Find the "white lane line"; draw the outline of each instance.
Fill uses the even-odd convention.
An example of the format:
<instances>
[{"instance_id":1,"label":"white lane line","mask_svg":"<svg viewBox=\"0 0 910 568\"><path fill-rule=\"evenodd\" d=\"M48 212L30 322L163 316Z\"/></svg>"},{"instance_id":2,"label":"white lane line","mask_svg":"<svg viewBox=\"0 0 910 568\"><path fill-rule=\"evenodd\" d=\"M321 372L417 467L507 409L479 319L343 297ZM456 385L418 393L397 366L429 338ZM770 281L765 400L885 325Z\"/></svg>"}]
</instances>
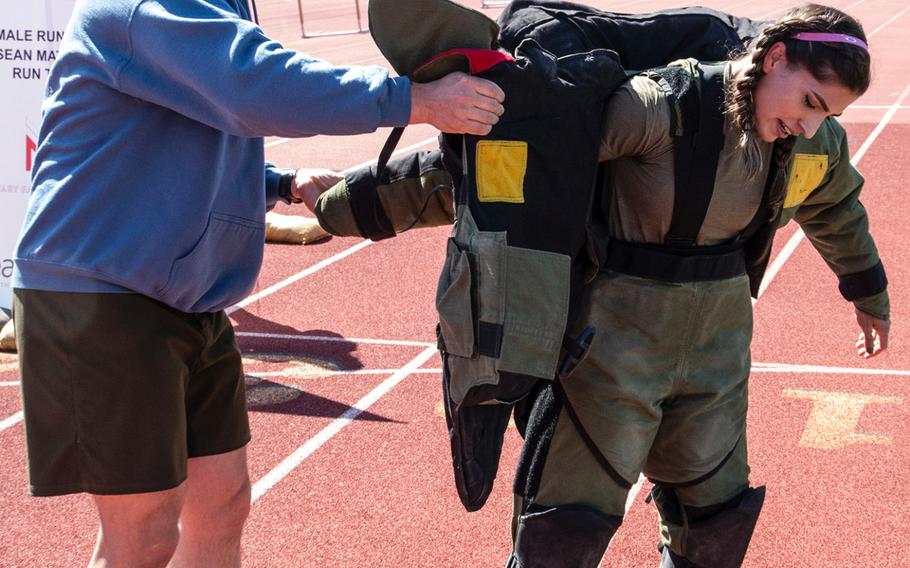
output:
<instances>
[{"instance_id":1,"label":"white lane line","mask_svg":"<svg viewBox=\"0 0 910 568\"><path fill-rule=\"evenodd\" d=\"M307 458L346 426L408 376L417 370L425 362L436 353L436 346L426 348L406 365L393 374L362 398L352 407L301 446L270 471L253 485L251 502L255 502L284 478Z\"/></svg>"},{"instance_id":2,"label":"white lane line","mask_svg":"<svg viewBox=\"0 0 910 568\"><path fill-rule=\"evenodd\" d=\"M437 141L437 136L431 137L405 147L397 149L390 157L395 157L412 151L427 145L428 144ZM345 172L352 171L367 166L371 165L377 162L377 159L371 159L346 169Z\"/></svg>"},{"instance_id":3,"label":"white lane line","mask_svg":"<svg viewBox=\"0 0 910 568\"><path fill-rule=\"evenodd\" d=\"M894 16L879 26L867 35L867 39L868 38L876 34L884 28L900 17L910 9L910 4L905 9L899 12ZM869 47L872 49L872 46Z\"/></svg>"},{"instance_id":4,"label":"white lane line","mask_svg":"<svg viewBox=\"0 0 910 568\"><path fill-rule=\"evenodd\" d=\"M803 229L798 229L790 238L768 269L759 290L759 299L805 236ZM908 85L901 94L896 102L890 107L876 127L852 158L851 163L855 168L873 143L892 119L910 93L910 85ZM753 299L754 304L757 299Z\"/></svg>"},{"instance_id":5,"label":"white lane line","mask_svg":"<svg viewBox=\"0 0 910 568\"><path fill-rule=\"evenodd\" d=\"M835 374L878 375L887 376L910 376L910 370L880 369L810 365L779 363L768 363L754 362L751 368L751 372L780 373L793 373L797 374L808 373ZM424 374L441 374L443 369L426 367L414 372Z\"/></svg>"},{"instance_id":6,"label":"white lane line","mask_svg":"<svg viewBox=\"0 0 910 568\"><path fill-rule=\"evenodd\" d=\"M19 386L20 382L18 381L0 381L0 387L10 387Z\"/></svg>"},{"instance_id":7,"label":"white lane line","mask_svg":"<svg viewBox=\"0 0 910 568\"><path fill-rule=\"evenodd\" d=\"M408 146L397 149L390 157L395 157L407 152L417 149L437 140L437 136L434 136ZM274 147L291 141L300 140L297 138L279 138L264 144L266 149ZM342 172L348 172L374 163L378 160L375 158L347 168Z\"/></svg>"},{"instance_id":8,"label":"white lane line","mask_svg":"<svg viewBox=\"0 0 910 568\"><path fill-rule=\"evenodd\" d=\"M874 376L910 376L910 370L843 367L778 363L767 363L755 362L750 369L752 373L785 373L802 374L806 373L827 374L848 374ZM393 373L395 369L324 370L318 369L308 370L304 369L290 369L278 371L252 372L247 374L257 377L269 377L292 376L309 377L349 375L379 375ZM437 375L443 373L441 368L422 367L413 371L412 374L418 374Z\"/></svg>"},{"instance_id":9,"label":"white lane line","mask_svg":"<svg viewBox=\"0 0 910 568\"><path fill-rule=\"evenodd\" d=\"M910 370L878 369L865 368L837 367L814 365L782 364L770 363L754 363L752 367L752 372L778 373L810 373L833 374L879 375L888 376L910 376Z\"/></svg>"},{"instance_id":10,"label":"white lane line","mask_svg":"<svg viewBox=\"0 0 910 568\"><path fill-rule=\"evenodd\" d=\"M387 375L398 372L398 369L369 369L347 370L332 370L295 368L278 371L248 372L247 375L258 378L277 377L308 378L310 377L317 378L333 376L362 375L366 376L375 375ZM440 374L442 369L430 369L422 368L411 371L411 374Z\"/></svg>"},{"instance_id":11,"label":"white lane line","mask_svg":"<svg viewBox=\"0 0 910 568\"><path fill-rule=\"evenodd\" d=\"M20 411L1 421L0 422L0 431L2 431L13 426L17 424L23 420L23 413L24 412Z\"/></svg>"},{"instance_id":12,"label":"white lane line","mask_svg":"<svg viewBox=\"0 0 910 568\"><path fill-rule=\"evenodd\" d=\"M374 242L366 239L347 249L268 288L258 293L248 297L239 303L225 310L228 315L303 278L312 274L370 245ZM396 156L417 149L437 139L435 136L397 150L391 156ZM347 172L372 164L377 161L373 159L343 170ZM266 144L266 147L273 146L292 139L283 139Z\"/></svg>"},{"instance_id":13,"label":"white lane line","mask_svg":"<svg viewBox=\"0 0 910 568\"><path fill-rule=\"evenodd\" d=\"M887 110L892 108L896 105L855 105L855 104L848 107L848 111L851 110ZM898 108L900 110L905 110L910 109L910 105L899 105Z\"/></svg>"},{"instance_id":14,"label":"white lane line","mask_svg":"<svg viewBox=\"0 0 910 568\"><path fill-rule=\"evenodd\" d=\"M235 335L239 337L247 337L273 339L279 339L322 342L354 343L363 344L427 347L434 346L437 344L430 342L426 342L403 340L393 340L362 338L355 338L332 336L324 336L289 334L279 334L252 332L236 332Z\"/></svg>"},{"instance_id":15,"label":"white lane line","mask_svg":"<svg viewBox=\"0 0 910 568\"><path fill-rule=\"evenodd\" d=\"M237 304L226 309L225 311L228 315L257 301L273 293L294 283L303 278L321 270L347 257L372 244L374 242L366 239L357 244L304 270L281 281L261 291L246 298Z\"/></svg>"}]
</instances>

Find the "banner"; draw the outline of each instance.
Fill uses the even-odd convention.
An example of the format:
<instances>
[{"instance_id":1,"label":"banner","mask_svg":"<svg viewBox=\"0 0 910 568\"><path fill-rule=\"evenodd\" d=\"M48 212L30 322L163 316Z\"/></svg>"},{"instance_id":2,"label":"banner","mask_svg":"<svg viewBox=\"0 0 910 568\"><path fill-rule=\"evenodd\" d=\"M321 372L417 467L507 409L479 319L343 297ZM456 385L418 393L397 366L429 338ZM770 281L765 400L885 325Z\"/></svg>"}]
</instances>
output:
<instances>
[{"instance_id":1,"label":"banner","mask_svg":"<svg viewBox=\"0 0 910 568\"><path fill-rule=\"evenodd\" d=\"M26 209L30 185L30 177L38 136L41 104L50 67L56 59L58 46L76 0L30 0L6 3L0 28L0 126L0 308L11 308L11 279L14 267L13 250Z\"/></svg>"}]
</instances>

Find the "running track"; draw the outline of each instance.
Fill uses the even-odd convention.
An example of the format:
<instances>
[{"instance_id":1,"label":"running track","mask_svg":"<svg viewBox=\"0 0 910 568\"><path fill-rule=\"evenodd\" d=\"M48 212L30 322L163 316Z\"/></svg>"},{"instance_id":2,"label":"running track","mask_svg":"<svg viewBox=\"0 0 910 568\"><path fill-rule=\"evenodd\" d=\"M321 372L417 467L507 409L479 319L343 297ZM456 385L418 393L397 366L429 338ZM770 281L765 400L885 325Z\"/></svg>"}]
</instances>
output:
<instances>
[{"instance_id":1,"label":"running track","mask_svg":"<svg viewBox=\"0 0 910 568\"><path fill-rule=\"evenodd\" d=\"M341 238L308 247L269 245L256 293L231 310L246 358L253 439L249 449L255 500L244 540L245 567L447 566L483 568L501 566L509 550L510 480L519 447L518 435L508 435L498 485L484 510L469 515L460 507L452 484L446 431L440 407L440 362L433 346L435 286L448 229L415 231L378 244ZM831 1L862 19L872 46L875 76L871 90L841 118L850 133L853 159L868 178L863 201L871 213L873 231L889 272L893 322L891 351L865 362L854 355L856 331L851 309L837 294L835 278L793 226L779 234L769 286L756 304L749 440L754 483L768 485L768 497L745 566L752 568L807 567L908 567L904 534L910 523L910 456L910 353L905 349L910 251L904 241L910 210L905 180L910 179L910 163L903 152L910 139L910 56L905 44L910 33L910 8L905 0ZM59 567L84 565L93 545L96 526L89 498L82 496L47 499L27 498L23 436L15 355L0 356L0 567ZM384 61L367 34L301 39L294 0L259 0L262 27L285 44L337 63L380 64ZM267 157L280 164L345 169L375 159L387 132L351 138L267 139ZM647 482L629 498L627 519L612 543L603 566L634 568L657 566L655 512L643 502ZM351 1L303 0L310 32L349 29L356 25ZM708 2L709 6L751 17L772 17L790 4L779 0ZM647 11L685 4L661 0L591 4L618 11ZM400 145L404 152L431 146L434 132L426 127L410 127Z\"/></svg>"}]
</instances>

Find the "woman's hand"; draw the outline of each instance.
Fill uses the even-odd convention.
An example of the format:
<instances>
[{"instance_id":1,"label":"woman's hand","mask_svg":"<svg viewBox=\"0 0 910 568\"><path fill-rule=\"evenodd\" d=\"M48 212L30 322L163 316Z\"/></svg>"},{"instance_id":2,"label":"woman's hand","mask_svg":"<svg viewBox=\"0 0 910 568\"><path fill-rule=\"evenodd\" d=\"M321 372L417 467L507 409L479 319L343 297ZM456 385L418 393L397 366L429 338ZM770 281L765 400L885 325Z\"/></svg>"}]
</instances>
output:
<instances>
[{"instance_id":1,"label":"woman's hand","mask_svg":"<svg viewBox=\"0 0 910 568\"><path fill-rule=\"evenodd\" d=\"M887 348L889 331L891 323L889 320L883 320L870 315L855 308L855 314L857 323L862 330L856 343L857 355L864 358L872 357L876 355Z\"/></svg>"}]
</instances>

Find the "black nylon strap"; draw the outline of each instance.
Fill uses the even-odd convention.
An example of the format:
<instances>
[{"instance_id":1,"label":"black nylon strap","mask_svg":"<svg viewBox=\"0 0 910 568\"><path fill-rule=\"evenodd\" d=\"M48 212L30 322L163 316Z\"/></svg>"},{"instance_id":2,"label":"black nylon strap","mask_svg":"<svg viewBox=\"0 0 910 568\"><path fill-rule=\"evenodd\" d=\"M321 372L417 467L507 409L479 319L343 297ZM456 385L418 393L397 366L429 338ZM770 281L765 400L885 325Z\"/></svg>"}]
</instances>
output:
<instances>
[{"instance_id":1,"label":"black nylon strap","mask_svg":"<svg viewBox=\"0 0 910 568\"><path fill-rule=\"evenodd\" d=\"M675 192L671 225L665 238L667 244L694 246L706 215L713 193L719 155L724 143L723 94L724 65L699 65L702 74L699 79L700 95L692 85L680 96L678 104L683 117L698 117L697 123L684 122L682 135L674 138L674 182Z\"/></svg>"},{"instance_id":2,"label":"black nylon strap","mask_svg":"<svg viewBox=\"0 0 910 568\"><path fill-rule=\"evenodd\" d=\"M844 298L849 301L872 296L877 294L887 289L888 282L881 260L877 264L865 270L855 273L842 276L839 279L839 290Z\"/></svg>"},{"instance_id":3,"label":"black nylon strap","mask_svg":"<svg viewBox=\"0 0 910 568\"><path fill-rule=\"evenodd\" d=\"M746 273L745 258L741 242L727 245L671 248L665 245L653 245L610 240L608 246L607 259L602 268L633 276L674 283L711 281L729 279Z\"/></svg>"},{"instance_id":4,"label":"black nylon strap","mask_svg":"<svg viewBox=\"0 0 910 568\"><path fill-rule=\"evenodd\" d=\"M653 484L676 489L690 487L697 485L709 479L718 473L722 467L726 464L733 455L742 440L741 436L737 442L724 458L711 470L705 474L695 479L689 481L676 483L667 482L648 477Z\"/></svg>"},{"instance_id":5,"label":"black nylon strap","mask_svg":"<svg viewBox=\"0 0 910 568\"><path fill-rule=\"evenodd\" d=\"M355 223L363 236L372 240L377 241L396 236L393 224L388 217L376 191L377 186L382 183L386 172L386 167L403 133L404 127L394 127L380 153L374 173L372 168L364 168L348 175L347 184L350 197L349 201Z\"/></svg>"},{"instance_id":6,"label":"black nylon strap","mask_svg":"<svg viewBox=\"0 0 910 568\"><path fill-rule=\"evenodd\" d=\"M381 180L385 172L386 166L399 142L404 131L404 127L395 127L390 133L381 151L377 162L376 175L377 180Z\"/></svg>"},{"instance_id":7,"label":"black nylon strap","mask_svg":"<svg viewBox=\"0 0 910 568\"><path fill-rule=\"evenodd\" d=\"M354 220L361 235L372 240L376 241L395 236L393 224L389 219L382 204L377 191L377 186L380 181L379 176L374 175L372 168L362 168L346 175L346 183L349 194L349 202Z\"/></svg>"},{"instance_id":8,"label":"black nylon strap","mask_svg":"<svg viewBox=\"0 0 910 568\"><path fill-rule=\"evenodd\" d=\"M478 327L478 331L477 352L481 355L494 358L499 358L501 354L501 350L504 331L503 325L480 321Z\"/></svg>"},{"instance_id":9,"label":"black nylon strap","mask_svg":"<svg viewBox=\"0 0 910 568\"><path fill-rule=\"evenodd\" d=\"M593 441L581 422L562 387L558 378L554 379L554 391L562 404L573 424L577 432L595 459L604 471L619 485L625 489L631 489L632 483L628 482L609 462Z\"/></svg>"}]
</instances>

